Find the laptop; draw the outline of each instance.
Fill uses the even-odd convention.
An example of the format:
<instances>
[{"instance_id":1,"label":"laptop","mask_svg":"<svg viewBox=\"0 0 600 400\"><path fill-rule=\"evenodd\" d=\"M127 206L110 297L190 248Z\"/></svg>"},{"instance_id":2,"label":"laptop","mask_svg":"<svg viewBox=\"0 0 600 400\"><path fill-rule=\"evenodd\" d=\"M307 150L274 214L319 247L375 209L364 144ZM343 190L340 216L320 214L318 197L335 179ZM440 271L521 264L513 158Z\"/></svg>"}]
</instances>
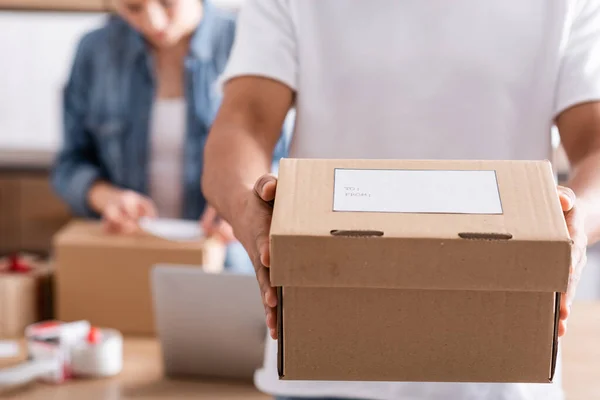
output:
<instances>
[{"instance_id":1,"label":"laptop","mask_svg":"<svg viewBox=\"0 0 600 400\"><path fill-rule=\"evenodd\" d=\"M264 310L255 276L241 275L224 272L217 274L205 272L199 268L165 265L157 265L152 270L151 279L157 335L161 343L165 374L170 377L199 377L244 380L252 380L255 370L262 366L267 330L264 319Z\"/></svg>"}]
</instances>

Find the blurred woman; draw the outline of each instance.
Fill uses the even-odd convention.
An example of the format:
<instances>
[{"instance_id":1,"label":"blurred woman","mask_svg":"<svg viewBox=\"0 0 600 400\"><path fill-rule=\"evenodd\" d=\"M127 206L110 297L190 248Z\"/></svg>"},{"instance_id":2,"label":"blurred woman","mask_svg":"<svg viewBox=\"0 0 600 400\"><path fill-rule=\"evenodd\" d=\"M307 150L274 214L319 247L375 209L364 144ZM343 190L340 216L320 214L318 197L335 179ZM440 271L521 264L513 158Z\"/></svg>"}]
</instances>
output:
<instances>
[{"instance_id":1,"label":"blurred woman","mask_svg":"<svg viewBox=\"0 0 600 400\"><path fill-rule=\"evenodd\" d=\"M242 247L233 237L229 226L218 219L212 208L207 205L200 187L204 146L209 129L219 104L219 97L215 82L225 66L234 39L235 21L232 16L216 8L207 0L112 0L115 12L104 27L86 34L79 43L69 79L64 92L64 141L53 170L52 181L54 188L78 216L102 218L108 231L119 233L132 233L138 229L137 219L147 216L198 220L204 215L203 228L219 235L229 243L227 262L228 268L252 271L251 263ZM276 159L282 156L287 142L281 141Z\"/></svg>"}]
</instances>

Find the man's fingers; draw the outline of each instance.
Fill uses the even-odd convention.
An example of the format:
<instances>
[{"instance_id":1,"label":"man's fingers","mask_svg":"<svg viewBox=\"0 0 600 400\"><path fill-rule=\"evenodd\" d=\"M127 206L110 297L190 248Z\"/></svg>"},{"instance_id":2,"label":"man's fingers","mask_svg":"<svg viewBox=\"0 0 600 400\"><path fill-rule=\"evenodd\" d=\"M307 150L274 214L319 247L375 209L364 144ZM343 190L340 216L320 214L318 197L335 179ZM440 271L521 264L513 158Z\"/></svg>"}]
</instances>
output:
<instances>
[{"instance_id":1,"label":"man's fingers","mask_svg":"<svg viewBox=\"0 0 600 400\"><path fill-rule=\"evenodd\" d=\"M259 250L260 257L260 261L262 265L268 268L270 268L270 252L269 243L268 239L261 241L258 246Z\"/></svg>"},{"instance_id":2,"label":"man's fingers","mask_svg":"<svg viewBox=\"0 0 600 400\"><path fill-rule=\"evenodd\" d=\"M276 313L274 309L271 309L271 310L268 317L267 318L267 328L268 326L270 332L270 336L274 339L277 339L277 324Z\"/></svg>"},{"instance_id":3,"label":"man's fingers","mask_svg":"<svg viewBox=\"0 0 600 400\"><path fill-rule=\"evenodd\" d=\"M276 307L277 305L277 296L275 288L271 287L267 289L265 296L265 301L268 306L272 308Z\"/></svg>"},{"instance_id":4,"label":"man's fingers","mask_svg":"<svg viewBox=\"0 0 600 400\"><path fill-rule=\"evenodd\" d=\"M577 207L574 207L565 212L565 218L573 244L571 254L571 269L569 277L569 288L566 297L569 306L571 304L574 298L576 289L584 267L585 267L587 258L586 251L588 243L588 238L582 228L584 226L583 215Z\"/></svg>"},{"instance_id":5,"label":"man's fingers","mask_svg":"<svg viewBox=\"0 0 600 400\"><path fill-rule=\"evenodd\" d=\"M254 194L256 198L249 199L254 208L253 212L254 224L254 243L250 243L256 253L253 254L253 258L256 275L258 281L265 310L266 322L270 332L270 336L274 339L277 339L277 316L276 309L278 301L277 296L276 289L271 286L269 269L270 263L269 234L271 219L272 206L275 198L277 180L273 175L267 174L257 180L254 186Z\"/></svg>"},{"instance_id":6,"label":"man's fingers","mask_svg":"<svg viewBox=\"0 0 600 400\"><path fill-rule=\"evenodd\" d=\"M261 177L256 181L254 189L259 198L266 202L270 202L274 201L276 189L277 181L276 177L270 174L266 174Z\"/></svg>"},{"instance_id":7,"label":"man's fingers","mask_svg":"<svg viewBox=\"0 0 600 400\"><path fill-rule=\"evenodd\" d=\"M567 306L570 307L574 300L576 294L576 290L578 286L581 276L583 268L587 262L587 255L585 251L574 252L576 253L575 257L573 261L574 263L570 273L568 290L566 296Z\"/></svg>"},{"instance_id":8,"label":"man's fingers","mask_svg":"<svg viewBox=\"0 0 600 400\"><path fill-rule=\"evenodd\" d=\"M559 323L559 325L558 336L561 337L565 335L567 330L567 324L566 320L561 320Z\"/></svg>"},{"instance_id":9,"label":"man's fingers","mask_svg":"<svg viewBox=\"0 0 600 400\"><path fill-rule=\"evenodd\" d=\"M266 324L270 331L270 335L273 339L277 338L276 334L277 320L276 310L277 304L277 298L275 289L270 286L269 271L264 267L260 267L257 272L257 276L265 310L265 318Z\"/></svg>"},{"instance_id":10,"label":"man's fingers","mask_svg":"<svg viewBox=\"0 0 600 400\"><path fill-rule=\"evenodd\" d=\"M560 338L566 333L567 327L567 321L570 315L570 305L569 301L567 297L568 295L562 294L559 315L559 319L558 334Z\"/></svg>"},{"instance_id":11,"label":"man's fingers","mask_svg":"<svg viewBox=\"0 0 600 400\"><path fill-rule=\"evenodd\" d=\"M566 319L568 318L570 314L570 310L569 303L567 298L568 297L563 294L561 298L560 310L559 315L560 319Z\"/></svg>"},{"instance_id":12,"label":"man's fingers","mask_svg":"<svg viewBox=\"0 0 600 400\"><path fill-rule=\"evenodd\" d=\"M275 291L275 289L271 287L269 274L269 270L264 267L260 267L256 272L262 297L264 302L267 306L272 308L277 306L277 297Z\"/></svg>"},{"instance_id":13,"label":"man's fingers","mask_svg":"<svg viewBox=\"0 0 600 400\"><path fill-rule=\"evenodd\" d=\"M572 189L567 187L559 186L558 189L559 197L562 209L565 212L570 211L574 207L576 200L576 196Z\"/></svg>"}]
</instances>

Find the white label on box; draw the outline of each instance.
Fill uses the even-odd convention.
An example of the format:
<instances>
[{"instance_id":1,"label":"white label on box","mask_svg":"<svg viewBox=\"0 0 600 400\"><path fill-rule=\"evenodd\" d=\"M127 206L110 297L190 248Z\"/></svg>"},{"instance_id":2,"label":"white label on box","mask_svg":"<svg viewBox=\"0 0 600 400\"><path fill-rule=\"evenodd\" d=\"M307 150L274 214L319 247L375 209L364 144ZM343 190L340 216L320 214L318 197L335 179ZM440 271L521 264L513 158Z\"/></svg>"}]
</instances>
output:
<instances>
[{"instance_id":1,"label":"white label on box","mask_svg":"<svg viewBox=\"0 0 600 400\"><path fill-rule=\"evenodd\" d=\"M427 170L387 170L365 169L336 169L334 177L334 193L333 210L341 212L371 212L469 214L502 214L502 206L495 171Z\"/></svg>"}]
</instances>

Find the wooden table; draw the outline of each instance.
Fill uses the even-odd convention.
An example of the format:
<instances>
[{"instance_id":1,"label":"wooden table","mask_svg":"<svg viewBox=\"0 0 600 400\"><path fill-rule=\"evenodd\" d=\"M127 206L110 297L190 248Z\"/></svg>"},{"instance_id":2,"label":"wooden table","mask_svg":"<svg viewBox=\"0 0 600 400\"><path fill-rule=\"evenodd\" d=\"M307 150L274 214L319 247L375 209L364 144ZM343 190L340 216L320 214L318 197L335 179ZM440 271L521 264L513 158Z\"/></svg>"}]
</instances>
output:
<instances>
[{"instance_id":1,"label":"wooden table","mask_svg":"<svg viewBox=\"0 0 600 400\"><path fill-rule=\"evenodd\" d=\"M51 386L36 384L0 393L1 399L24 400L176 400L180 399L233 400L267 400L271 398L257 392L250 383L181 381L168 380L163 378L158 344L153 339L127 339L125 346L125 360L124 371L118 378L93 381L80 381L58 386ZM574 306L568 334L563 341L564 379L568 400L596 400L600 395L600 303L578 303ZM0 361L0 366L5 365L12 361Z\"/></svg>"},{"instance_id":2,"label":"wooden table","mask_svg":"<svg viewBox=\"0 0 600 400\"><path fill-rule=\"evenodd\" d=\"M233 400L272 400L269 396L259 393L253 386L251 382L204 382L188 380L171 380L163 378L160 357L160 350L157 342L152 339L127 339L124 348L124 369L119 377L111 379L83 381L73 381L63 385L54 386L42 384L35 384L6 391L0 390L0 399L23 400L176 400L180 399ZM0 361L0 366L16 361Z\"/></svg>"}]
</instances>

